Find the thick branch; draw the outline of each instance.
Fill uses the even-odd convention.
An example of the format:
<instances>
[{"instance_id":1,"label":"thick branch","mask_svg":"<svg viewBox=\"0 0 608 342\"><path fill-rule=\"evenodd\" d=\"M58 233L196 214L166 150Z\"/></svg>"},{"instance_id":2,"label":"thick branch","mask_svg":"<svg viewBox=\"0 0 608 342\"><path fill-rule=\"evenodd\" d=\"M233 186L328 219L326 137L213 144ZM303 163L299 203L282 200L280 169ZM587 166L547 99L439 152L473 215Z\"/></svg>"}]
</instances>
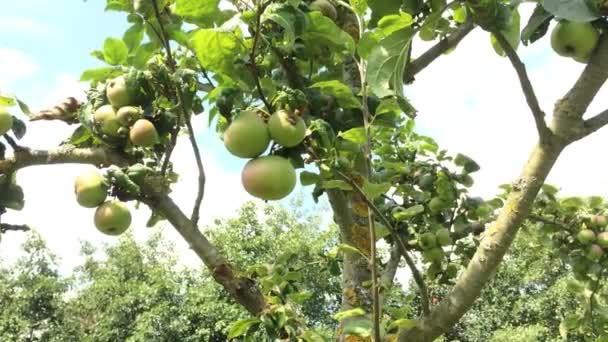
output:
<instances>
[{"instance_id":1,"label":"thick branch","mask_svg":"<svg viewBox=\"0 0 608 342\"><path fill-rule=\"evenodd\" d=\"M541 144L552 136L552 132L548 128L544 118L545 114L541 108L533 87L529 78L524 64L519 57L517 53L501 32L494 32L493 34L512 64L518 76L520 83L522 89L528 105L532 112L535 122Z\"/></svg>"},{"instance_id":2,"label":"thick branch","mask_svg":"<svg viewBox=\"0 0 608 342\"><path fill-rule=\"evenodd\" d=\"M0 160L0 173L9 174L23 168L36 165L59 164L90 164L98 166L120 165L128 165L128 160L124 155L119 152L101 148L77 148L69 145L53 150L33 150L23 149L15 152L13 156L4 160Z\"/></svg>"},{"instance_id":3,"label":"thick branch","mask_svg":"<svg viewBox=\"0 0 608 342\"><path fill-rule=\"evenodd\" d=\"M211 272L215 280L222 285L233 297L240 304L252 314L257 315L267 306L264 297L253 280L240 275L227 260L225 260L216 247L208 241L208 240L192 222L168 196L164 194L150 194L149 199L144 200L147 204L156 209L167 219L187 242L194 251L205 264Z\"/></svg>"},{"instance_id":4,"label":"thick branch","mask_svg":"<svg viewBox=\"0 0 608 342\"><path fill-rule=\"evenodd\" d=\"M1 225L0 223L0 233L4 233L7 231L29 231L30 229L30 227L26 225L20 225L6 224L2 223Z\"/></svg>"},{"instance_id":5,"label":"thick branch","mask_svg":"<svg viewBox=\"0 0 608 342\"><path fill-rule=\"evenodd\" d=\"M165 194L150 192L142 199L145 203L158 210L174 227L184 238L205 264L211 271L215 280L224 286L229 293L252 314L259 314L266 305L264 298L254 282L250 279L240 276L220 254L216 247L211 244L192 221L188 219L175 203ZM57 164L87 164L108 166L113 165L123 166L128 165L128 160L118 152L99 148L76 148L67 146L53 150L26 150L15 153L13 157L5 160L0 160L0 173L8 174L29 166Z\"/></svg>"},{"instance_id":6,"label":"thick branch","mask_svg":"<svg viewBox=\"0 0 608 342\"><path fill-rule=\"evenodd\" d=\"M399 267L399 264L401 259L401 255L399 247L394 246L391 250L390 257L385 267L381 277L381 284L384 289L388 289L392 287L396 273Z\"/></svg>"},{"instance_id":7,"label":"thick branch","mask_svg":"<svg viewBox=\"0 0 608 342\"><path fill-rule=\"evenodd\" d=\"M459 42L471 32L475 26L472 21L469 21L463 25L450 35L440 41L419 57L410 62L404 73L404 79L405 83L411 83L414 79L415 75L424 69L436 59L447 51L459 44Z\"/></svg>"}]
</instances>

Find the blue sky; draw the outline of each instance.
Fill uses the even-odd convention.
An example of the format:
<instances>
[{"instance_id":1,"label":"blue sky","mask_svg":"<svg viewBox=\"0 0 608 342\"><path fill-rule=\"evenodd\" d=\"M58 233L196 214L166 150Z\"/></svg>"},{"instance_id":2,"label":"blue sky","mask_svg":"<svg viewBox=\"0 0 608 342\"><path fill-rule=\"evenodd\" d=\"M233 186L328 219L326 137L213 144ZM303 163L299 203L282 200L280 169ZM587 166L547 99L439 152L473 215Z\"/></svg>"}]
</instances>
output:
<instances>
[{"instance_id":1,"label":"blue sky","mask_svg":"<svg viewBox=\"0 0 608 342\"><path fill-rule=\"evenodd\" d=\"M462 152L476 159L483 167L477 175L473 192L486 197L494 194L499 184L511 182L518 174L536 140L532 117L521 93L516 76L507 59L496 56L489 42L488 34L477 29L450 54L442 57L417 76L415 84L406 88L406 93L420 112L416 123L420 132L431 136L452 153ZM0 90L16 94L35 109L69 95L78 84L77 80L83 70L103 65L89 53L101 47L106 36L120 38L128 26L123 13L104 12L105 0L21 0L3 2L0 14ZM71 191L74 177L83 169L76 167L34 168L22 171L18 176L26 191L26 208L21 213L13 213L5 218L35 226L47 240L50 247L71 265L76 263L79 238L109 243L113 240L98 234L92 226L91 212L76 206ZM230 215L246 200L251 199L240 186L240 170L245 161L227 154L216 134L205 129L204 119L200 118L194 124L209 176L207 193L203 207L203 216L207 223L217 215ZM608 189L608 161L595 157L604 155L608 134L605 130L567 149L550 176L549 182L559 185L568 193L607 195ZM553 53L546 37L528 47L521 47L518 51L525 62L543 108L549 114L556 100L564 94L577 77L583 66ZM196 173L191 152L181 141L175 154L176 164L184 179L174 189L175 200L188 211L194 197ZM60 123L37 123L28 126L29 133L25 141L29 146L48 147L60 142L71 129ZM0 246L0 257L17 253L14 248L22 241L22 234L7 234ZM608 92L605 86L590 109L591 114L608 108ZM414 57L426 50L429 43L414 41ZM137 211L134 226L143 225L147 212L143 209ZM527 21L533 7L526 3L522 8L522 22ZM170 235L189 257L193 255L176 235ZM309 188L304 188L310 206ZM69 211L69 216L57 214Z\"/></svg>"}]
</instances>

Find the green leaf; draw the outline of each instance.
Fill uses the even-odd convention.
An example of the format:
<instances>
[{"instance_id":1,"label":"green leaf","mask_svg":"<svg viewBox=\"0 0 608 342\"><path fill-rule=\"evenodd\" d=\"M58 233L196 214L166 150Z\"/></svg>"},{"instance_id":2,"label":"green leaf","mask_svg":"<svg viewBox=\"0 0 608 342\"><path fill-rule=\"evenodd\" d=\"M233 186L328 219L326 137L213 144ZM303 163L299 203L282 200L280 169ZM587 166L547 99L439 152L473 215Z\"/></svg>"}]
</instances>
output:
<instances>
[{"instance_id":1,"label":"green leaf","mask_svg":"<svg viewBox=\"0 0 608 342\"><path fill-rule=\"evenodd\" d=\"M349 184L344 181L340 180L330 180L326 181L322 181L322 188L329 189L338 189L347 191L352 190L352 188Z\"/></svg>"},{"instance_id":2,"label":"green leaf","mask_svg":"<svg viewBox=\"0 0 608 342\"><path fill-rule=\"evenodd\" d=\"M363 318L358 319L354 319L349 321L344 324L343 333L345 334L357 336L366 338L371 336L372 330L372 324L371 320Z\"/></svg>"},{"instance_id":3,"label":"green leaf","mask_svg":"<svg viewBox=\"0 0 608 342\"><path fill-rule=\"evenodd\" d=\"M367 0L351 0L350 3L354 11L359 15L364 15L368 7Z\"/></svg>"},{"instance_id":4,"label":"green leaf","mask_svg":"<svg viewBox=\"0 0 608 342\"><path fill-rule=\"evenodd\" d=\"M584 200L582 198L572 196L574 197L569 197L565 198L560 201L560 205L566 208L572 208L574 209L583 207L585 204Z\"/></svg>"},{"instance_id":5,"label":"green leaf","mask_svg":"<svg viewBox=\"0 0 608 342\"><path fill-rule=\"evenodd\" d=\"M424 212L425 208L423 205L419 204L407 208L403 210L398 210L394 212L393 211L393 216L396 220L401 221L407 220L415 216Z\"/></svg>"},{"instance_id":6,"label":"green leaf","mask_svg":"<svg viewBox=\"0 0 608 342\"><path fill-rule=\"evenodd\" d=\"M310 25L307 31L301 37L310 45L322 45L327 46L335 52L346 52L350 54L353 54L355 50L355 44L353 39L350 35L339 28L331 19L324 16L319 11L309 12L308 14Z\"/></svg>"},{"instance_id":7,"label":"green leaf","mask_svg":"<svg viewBox=\"0 0 608 342\"><path fill-rule=\"evenodd\" d=\"M123 35L123 40L127 47L129 52L135 49L141 44L144 34L144 27L141 23L136 23L129 28Z\"/></svg>"},{"instance_id":8,"label":"green leaf","mask_svg":"<svg viewBox=\"0 0 608 342\"><path fill-rule=\"evenodd\" d=\"M365 32L360 39L357 44L357 51L360 57L364 59L368 59L369 55L374 47L378 44L378 42L382 39L383 35L382 31L378 29L373 29L375 30Z\"/></svg>"},{"instance_id":9,"label":"green leaf","mask_svg":"<svg viewBox=\"0 0 608 342\"><path fill-rule=\"evenodd\" d=\"M237 337L241 336L247 332L251 328L255 325L261 323L261 320L257 318L249 318L247 319L243 319L235 322L231 327L228 334L228 339L233 339Z\"/></svg>"},{"instance_id":10,"label":"green leaf","mask_svg":"<svg viewBox=\"0 0 608 342\"><path fill-rule=\"evenodd\" d=\"M321 335L312 330L308 330L303 333L298 337L301 339L305 342L326 342L327 340Z\"/></svg>"},{"instance_id":11,"label":"green leaf","mask_svg":"<svg viewBox=\"0 0 608 342\"><path fill-rule=\"evenodd\" d=\"M32 115L28 105L24 102L17 98L16 99L17 103L22 113L29 117L33 116Z\"/></svg>"},{"instance_id":12,"label":"green leaf","mask_svg":"<svg viewBox=\"0 0 608 342\"><path fill-rule=\"evenodd\" d=\"M585 0L543 0L542 3L543 7L549 12L557 17L576 22L588 22L597 19L600 15L597 8L590 5L589 1Z\"/></svg>"},{"instance_id":13,"label":"green leaf","mask_svg":"<svg viewBox=\"0 0 608 342\"><path fill-rule=\"evenodd\" d=\"M176 0L174 13L189 22L212 22L212 17L218 14L219 10L218 5L220 0Z\"/></svg>"},{"instance_id":14,"label":"green leaf","mask_svg":"<svg viewBox=\"0 0 608 342\"><path fill-rule=\"evenodd\" d=\"M337 245L337 251L343 253L358 254L364 257L366 257L364 253L355 247L352 246L344 243Z\"/></svg>"},{"instance_id":15,"label":"green leaf","mask_svg":"<svg viewBox=\"0 0 608 342\"><path fill-rule=\"evenodd\" d=\"M68 140L69 143L73 145L77 146L85 142L92 137L91 133L87 127L82 125L79 125L74 131Z\"/></svg>"},{"instance_id":16,"label":"green leaf","mask_svg":"<svg viewBox=\"0 0 608 342\"><path fill-rule=\"evenodd\" d=\"M355 308L348 310L339 312L333 315L333 318L337 320L341 320L352 317L361 316L366 314L365 310L361 308Z\"/></svg>"},{"instance_id":17,"label":"green leaf","mask_svg":"<svg viewBox=\"0 0 608 342\"><path fill-rule=\"evenodd\" d=\"M318 183L321 179L320 175L319 174L307 171L302 171L300 174L300 182L302 186L306 186L311 185Z\"/></svg>"},{"instance_id":18,"label":"green leaf","mask_svg":"<svg viewBox=\"0 0 608 342\"><path fill-rule=\"evenodd\" d=\"M394 95L402 96L403 79L404 63L407 50L413 36L414 31L410 29L404 29L395 32L384 39L372 49L368 59L368 82L373 93L377 96L382 98L387 96Z\"/></svg>"},{"instance_id":19,"label":"green leaf","mask_svg":"<svg viewBox=\"0 0 608 342\"><path fill-rule=\"evenodd\" d=\"M411 329L416 326L416 325L415 321L407 319L399 319L390 323L387 329L389 331L390 331L396 328L407 330Z\"/></svg>"},{"instance_id":20,"label":"green leaf","mask_svg":"<svg viewBox=\"0 0 608 342\"><path fill-rule=\"evenodd\" d=\"M261 22L264 23L268 21L272 21L283 28L283 44L282 48L288 51L293 50L295 42L296 36L302 33L308 25L308 17L301 11L288 4L273 3L267 7L261 18Z\"/></svg>"},{"instance_id":21,"label":"green leaf","mask_svg":"<svg viewBox=\"0 0 608 342\"><path fill-rule=\"evenodd\" d=\"M143 44L136 48L131 58L130 64L134 67L141 70L145 68L147 63L152 57L159 49L158 43L154 42L149 42L144 44Z\"/></svg>"},{"instance_id":22,"label":"green leaf","mask_svg":"<svg viewBox=\"0 0 608 342\"><path fill-rule=\"evenodd\" d=\"M234 64L244 51L244 48L239 31L232 32L215 29L201 29L192 33L190 37L190 43L198 59L203 66L210 71L217 73L228 75L235 69Z\"/></svg>"},{"instance_id":23,"label":"green leaf","mask_svg":"<svg viewBox=\"0 0 608 342\"><path fill-rule=\"evenodd\" d=\"M551 20L553 17L552 13L547 12L541 4L538 4L535 8L527 24L524 28L521 33L521 40L525 46L534 42L539 39L545 35L550 25Z\"/></svg>"},{"instance_id":24,"label":"green leaf","mask_svg":"<svg viewBox=\"0 0 608 342\"><path fill-rule=\"evenodd\" d=\"M303 303L314 295L309 291L304 290L304 291L297 292L293 293L289 293L287 296L289 300L297 304L301 304Z\"/></svg>"},{"instance_id":25,"label":"green leaf","mask_svg":"<svg viewBox=\"0 0 608 342\"><path fill-rule=\"evenodd\" d=\"M349 131L341 132L337 135L342 138L353 142L357 144L362 145L366 143L367 139L366 133L364 127L357 127L347 130Z\"/></svg>"},{"instance_id":26,"label":"green leaf","mask_svg":"<svg viewBox=\"0 0 608 342\"><path fill-rule=\"evenodd\" d=\"M127 63L128 51L127 45L122 40L114 38L107 38L104 42L103 53L104 59L108 64L113 65L122 65Z\"/></svg>"},{"instance_id":27,"label":"green leaf","mask_svg":"<svg viewBox=\"0 0 608 342\"><path fill-rule=\"evenodd\" d=\"M378 22L378 26L386 37L393 33L400 30L410 27L414 22L412 17L409 13L402 12L397 14L388 15L384 17Z\"/></svg>"},{"instance_id":28,"label":"green leaf","mask_svg":"<svg viewBox=\"0 0 608 342\"><path fill-rule=\"evenodd\" d=\"M319 89L321 93L325 95L329 95L335 97L339 105L344 108L360 108L361 104L359 100L355 97L351 89L343 83L338 80L333 80L327 81L318 82L309 87Z\"/></svg>"},{"instance_id":29,"label":"green leaf","mask_svg":"<svg viewBox=\"0 0 608 342\"><path fill-rule=\"evenodd\" d=\"M511 13L510 26L505 30L500 31L505 38L509 43L514 50L517 50L520 42L520 16L516 7ZM491 33L491 43L496 53L501 56L506 56L506 54L496 39L495 35Z\"/></svg>"},{"instance_id":30,"label":"green leaf","mask_svg":"<svg viewBox=\"0 0 608 342\"><path fill-rule=\"evenodd\" d=\"M107 0L106 6L105 9L107 11L122 11L127 12L131 11L132 7L129 0Z\"/></svg>"},{"instance_id":31,"label":"green leaf","mask_svg":"<svg viewBox=\"0 0 608 342\"><path fill-rule=\"evenodd\" d=\"M15 100L12 96L0 95L0 107L10 107L15 105Z\"/></svg>"},{"instance_id":32,"label":"green leaf","mask_svg":"<svg viewBox=\"0 0 608 342\"><path fill-rule=\"evenodd\" d=\"M110 78L120 75L122 72L120 68L114 67L99 67L101 68L89 69L84 71L80 77L80 81L85 81L102 82Z\"/></svg>"},{"instance_id":33,"label":"green leaf","mask_svg":"<svg viewBox=\"0 0 608 342\"><path fill-rule=\"evenodd\" d=\"M14 116L13 117L13 124L11 128L15 136L19 140L23 138L26 132L26 127L25 123L21 120Z\"/></svg>"},{"instance_id":34,"label":"green leaf","mask_svg":"<svg viewBox=\"0 0 608 342\"><path fill-rule=\"evenodd\" d=\"M367 179L363 185L362 189L368 199L372 200L379 197L380 196L385 193L390 189L391 185L392 184L387 182L383 183L379 183L379 184L368 182Z\"/></svg>"}]
</instances>

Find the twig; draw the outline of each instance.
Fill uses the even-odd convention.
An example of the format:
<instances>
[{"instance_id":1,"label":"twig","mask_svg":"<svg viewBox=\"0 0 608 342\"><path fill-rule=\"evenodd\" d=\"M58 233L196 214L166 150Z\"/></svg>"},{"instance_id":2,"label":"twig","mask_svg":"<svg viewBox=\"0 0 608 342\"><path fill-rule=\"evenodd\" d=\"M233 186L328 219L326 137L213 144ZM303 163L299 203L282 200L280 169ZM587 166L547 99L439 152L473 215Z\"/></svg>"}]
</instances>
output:
<instances>
[{"instance_id":1,"label":"twig","mask_svg":"<svg viewBox=\"0 0 608 342\"><path fill-rule=\"evenodd\" d=\"M194 225L197 225L199 217L200 207L204 196L206 177L199 148L198 147L191 122L190 115L186 110L182 96L181 89L176 84L176 96L181 108L182 115L188 130L189 139L195 158L198 170L198 190L193 207L193 211L190 218ZM160 14L156 0L152 1L157 20L159 21L160 33L165 44L165 49L167 53L167 63L172 72L176 72L175 61L172 56L171 49L164 27L161 20ZM176 142L180 124L179 115L176 130L172 136L171 147L166 156L165 163L163 166L163 171L169 159Z\"/></svg>"},{"instance_id":2,"label":"twig","mask_svg":"<svg viewBox=\"0 0 608 342\"><path fill-rule=\"evenodd\" d=\"M525 66L514 49L501 32L495 31L493 34L512 64L517 74L528 105L533 115L541 143L546 142L553 134L549 128L548 128L544 118L545 114L540 107L536 94L529 78Z\"/></svg>"},{"instance_id":3,"label":"twig","mask_svg":"<svg viewBox=\"0 0 608 342\"><path fill-rule=\"evenodd\" d=\"M608 108L602 112L584 121L584 125L585 129L582 134L581 138L590 134L598 130L608 124Z\"/></svg>"},{"instance_id":4,"label":"twig","mask_svg":"<svg viewBox=\"0 0 608 342\"><path fill-rule=\"evenodd\" d=\"M1 225L0 223L0 233L4 233L10 230L11 231L29 231L30 229L30 227L26 225L20 225L6 224L2 223Z\"/></svg>"},{"instance_id":5,"label":"twig","mask_svg":"<svg viewBox=\"0 0 608 342\"><path fill-rule=\"evenodd\" d=\"M256 51L260 34L261 36L261 16L269 3L259 6L256 13L256 26L253 39L253 43L250 55L250 70L255 80L256 84L257 91L260 98L269 112L272 114L273 110L270 104L267 100L263 92L259 78L259 70L255 61L256 55Z\"/></svg>"},{"instance_id":6,"label":"twig","mask_svg":"<svg viewBox=\"0 0 608 342\"><path fill-rule=\"evenodd\" d=\"M410 83L414 80L414 76L424 69L440 56L448 50L454 47L467 35L472 31L475 26L472 21L469 21L459 28L455 32L443 39L409 64L409 66L404 73L404 83Z\"/></svg>"},{"instance_id":7,"label":"twig","mask_svg":"<svg viewBox=\"0 0 608 342\"><path fill-rule=\"evenodd\" d=\"M27 148L19 145L9 134L4 134L3 136L7 142L11 147L14 151L22 151L27 150Z\"/></svg>"}]
</instances>

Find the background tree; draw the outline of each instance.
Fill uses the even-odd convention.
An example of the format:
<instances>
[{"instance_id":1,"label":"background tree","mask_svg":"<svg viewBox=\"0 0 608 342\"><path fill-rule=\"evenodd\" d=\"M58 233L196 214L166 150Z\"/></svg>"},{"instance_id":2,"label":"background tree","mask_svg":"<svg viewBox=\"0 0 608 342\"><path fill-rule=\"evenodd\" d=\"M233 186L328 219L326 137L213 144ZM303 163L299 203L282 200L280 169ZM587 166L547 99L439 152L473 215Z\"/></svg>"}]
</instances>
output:
<instances>
[{"instance_id":1,"label":"background tree","mask_svg":"<svg viewBox=\"0 0 608 342\"><path fill-rule=\"evenodd\" d=\"M25 197L14 176L19 169L40 164L86 163L104 167L76 183L76 197L83 206L96 208L94 223L104 233L115 236L128 228L132 217L122 201L138 200L154 210L149 225L165 218L177 229L228 293L254 317L237 322L228 337L241 337L262 327L272 337L314 340L316 335L300 317L298 301L302 294L297 286L290 286L290 272L269 273L262 267L239 269L197 227L206 178L190 117L210 104L209 113L231 154L250 159L243 171L243 186L250 194L265 200L279 200L292 191L296 182L296 169L312 163L319 171L301 171L300 183L313 186L313 198L328 195L340 240L335 256L341 261L342 293L339 334L348 338L381 340L385 332L400 328L399 340L431 341L451 329L474 303L507 252L522 223L526 220L549 172L565 148L608 124L608 111L585 116L588 107L608 77L608 36L605 32L605 4L600 1L582 2L542 1L522 31L517 3L496 0L424 1L237 1L231 9L219 8L219 1L167 0L142 1L108 0L107 9L126 13L130 26L122 40L109 37L93 55L109 65L83 72L82 80L92 82L86 104L69 100L49 110L33 113L16 97L2 97L2 106L18 106L32 120L59 120L78 126L65 146L56 150L33 151L18 145L8 131L18 138L25 134L24 123L2 111L1 132L13 154L0 161L2 209L21 209ZM514 67L538 131L538 140L519 178L512 184L506 197L486 200L469 197L467 190L479 165L465 155L450 156L429 138L414 133L415 106L404 97L404 83L415 83L415 76L445 52L453 48L476 26L488 32L497 53L506 56ZM520 41L528 44L544 37L551 21L559 21L550 38L556 53L587 65L577 81L557 104L548 123L523 64L516 53ZM417 320L383 321L383 291L390 286L401 256L405 260L420 291L421 315ZM169 196L171 186L178 178L170 160L180 131L187 132L200 178L192 213L187 217ZM598 284L604 255L598 227L579 238L564 236L579 252L569 256L571 264L580 264L579 277L588 284ZM454 286L438 301L429 293L428 284L437 279ZM390 259L382 263L375 246L379 238L394 247ZM417 54L414 38L438 42L431 49ZM596 306L597 287L589 289L590 309ZM413 255L420 255L425 264L420 270ZM590 311L594 334L601 334ZM3 224L3 231L15 227Z\"/></svg>"}]
</instances>

